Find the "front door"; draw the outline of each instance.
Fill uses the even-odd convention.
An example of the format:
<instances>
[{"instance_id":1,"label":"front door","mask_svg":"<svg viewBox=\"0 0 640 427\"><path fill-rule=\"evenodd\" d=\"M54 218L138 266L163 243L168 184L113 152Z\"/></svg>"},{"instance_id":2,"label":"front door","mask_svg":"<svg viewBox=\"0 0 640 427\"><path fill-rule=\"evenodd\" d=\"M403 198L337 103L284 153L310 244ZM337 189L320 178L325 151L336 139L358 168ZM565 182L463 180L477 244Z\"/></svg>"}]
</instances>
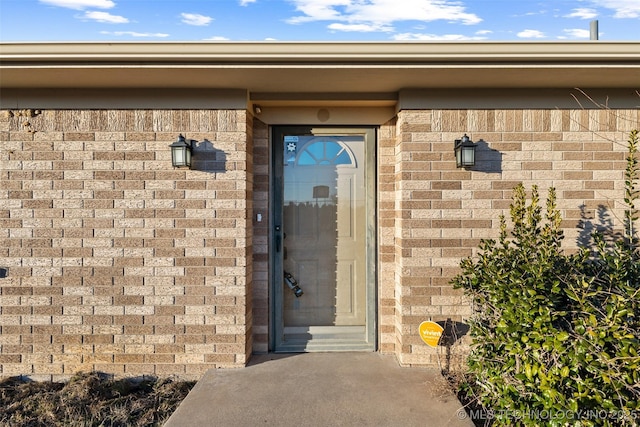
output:
<instances>
[{"instance_id":1,"label":"front door","mask_svg":"<svg viewBox=\"0 0 640 427\"><path fill-rule=\"evenodd\" d=\"M286 127L276 127L273 131L273 247L274 351L375 350L375 234L374 213L375 209L374 162L375 133L373 129L345 129Z\"/></svg>"}]
</instances>

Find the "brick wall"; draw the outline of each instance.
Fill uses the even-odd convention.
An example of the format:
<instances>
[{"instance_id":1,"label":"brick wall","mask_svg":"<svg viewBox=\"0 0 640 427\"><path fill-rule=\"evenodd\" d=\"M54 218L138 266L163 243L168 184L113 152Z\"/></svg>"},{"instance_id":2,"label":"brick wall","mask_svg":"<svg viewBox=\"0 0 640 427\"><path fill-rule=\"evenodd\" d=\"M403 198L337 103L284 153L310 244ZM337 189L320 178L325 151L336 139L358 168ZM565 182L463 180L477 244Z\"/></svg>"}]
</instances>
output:
<instances>
[{"instance_id":1,"label":"brick wall","mask_svg":"<svg viewBox=\"0 0 640 427\"><path fill-rule=\"evenodd\" d=\"M563 246L570 250L585 236L585 230L577 227L582 222L589 228L601 225L603 212L614 228L620 228L623 208L625 157L629 130L640 127L640 110L427 110L401 111L398 116L395 152L395 197L396 219L394 239L398 356L404 365L444 363L443 349L430 349L420 339L417 326L424 320L446 320L465 321L471 311L460 292L452 289L448 282L457 272L460 259L474 253L480 239L497 236L500 213L507 215L513 188L521 181L528 188L537 183L543 197L550 186L556 187L566 237ZM456 169L452 146L465 132L476 142L483 139L478 148L476 167L472 170ZM387 256L389 237L382 237L380 246L381 256ZM381 187L380 203L385 208L388 198ZM381 141L380 155L388 155L386 146Z\"/></svg>"},{"instance_id":2,"label":"brick wall","mask_svg":"<svg viewBox=\"0 0 640 427\"><path fill-rule=\"evenodd\" d=\"M3 112L0 121L0 268L8 268L7 278L0 278L0 376L23 374L45 378L65 377L79 370L96 370L122 375L152 374L197 377L210 367L243 366L251 350L251 324L252 236L250 218L252 207L252 122L245 111L49 110L31 118ZM198 142L194 170L172 169L168 145L181 133Z\"/></svg>"},{"instance_id":3,"label":"brick wall","mask_svg":"<svg viewBox=\"0 0 640 427\"><path fill-rule=\"evenodd\" d=\"M267 125L255 118L253 125L253 145L254 168L253 195L253 230L254 234L253 259L253 351L257 353L267 353L269 348L269 314L270 310L269 291L269 223L270 213L269 209L270 191L270 158L269 129ZM261 222L257 221L258 215L261 215Z\"/></svg>"},{"instance_id":4,"label":"brick wall","mask_svg":"<svg viewBox=\"0 0 640 427\"><path fill-rule=\"evenodd\" d=\"M0 268L8 269L7 278L0 278L0 376L24 374L43 379L66 377L79 370L97 370L122 375L157 374L198 378L208 367L243 366L252 352L267 352L269 341L269 127L243 110L105 110L83 111L45 111L34 117L0 115ZM395 353L403 365L442 364L442 349L432 350L420 340L417 328L423 320L467 320L470 305L449 285L461 258L473 254L481 238L497 236L498 215L507 212L513 187L519 182L539 185L543 194L550 185L557 188L566 233L565 248L574 248L587 232L577 226L620 225L627 132L640 126L639 110L406 110L379 128L377 152L378 254L378 335L380 352ZM172 169L168 145L180 134L198 141L193 170ZM455 169L452 142L466 133L480 145L474 170Z\"/></svg>"},{"instance_id":5,"label":"brick wall","mask_svg":"<svg viewBox=\"0 0 640 427\"><path fill-rule=\"evenodd\" d=\"M398 346L400 335L397 330L399 320L398 315L401 311L399 305L400 301L396 297L397 292L396 287L395 255L396 209L395 203L396 197L395 187L396 175L396 151L397 131L395 119L380 127L378 133L377 162L378 180L377 184L378 198L378 213L377 217L378 233L378 336L378 346L380 351L384 353L395 353Z\"/></svg>"}]
</instances>

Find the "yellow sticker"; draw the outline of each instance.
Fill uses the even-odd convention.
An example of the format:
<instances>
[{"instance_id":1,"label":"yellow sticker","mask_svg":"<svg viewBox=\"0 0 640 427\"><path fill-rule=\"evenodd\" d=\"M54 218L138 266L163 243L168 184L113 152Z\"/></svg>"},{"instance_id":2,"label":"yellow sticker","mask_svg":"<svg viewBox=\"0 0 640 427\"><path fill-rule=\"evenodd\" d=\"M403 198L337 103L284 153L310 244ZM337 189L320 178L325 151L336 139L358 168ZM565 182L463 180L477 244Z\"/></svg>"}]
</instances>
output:
<instances>
[{"instance_id":1,"label":"yellow sticker","mask_svg":"<svg viewBox=\"0 0 640 427\"><path fill-rule=\"evenodd\" d=\"M437 347L439 341L443 331L444 331L443 327L437 323L430 321L425 321L420 324L419 329L420 336L425 343L431 347Z\"/></svg>"}]
</instances>

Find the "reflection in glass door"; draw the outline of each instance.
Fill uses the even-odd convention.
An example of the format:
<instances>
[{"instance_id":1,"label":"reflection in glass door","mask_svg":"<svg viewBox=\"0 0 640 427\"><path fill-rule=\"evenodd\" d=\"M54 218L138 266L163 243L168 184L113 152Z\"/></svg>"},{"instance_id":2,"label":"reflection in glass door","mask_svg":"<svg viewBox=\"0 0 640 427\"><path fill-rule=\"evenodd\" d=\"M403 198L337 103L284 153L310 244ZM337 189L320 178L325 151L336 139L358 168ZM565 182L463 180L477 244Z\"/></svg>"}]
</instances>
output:
<instances>
[{"instance_id":1,"label":"reflection in glass door","mask_svg":"<svg viewBox=\"0 0 640 427\"><path fill-rule=\"evenodd\" d=\"M371 154L374 135L372 130L277 128L274 132L274 249L275 351L352 350L372 350L374 346L374 280L371 244L373 239L373 191L368 182L373 176L368 170L367 156Z\"/></svg>"}]
</instances>

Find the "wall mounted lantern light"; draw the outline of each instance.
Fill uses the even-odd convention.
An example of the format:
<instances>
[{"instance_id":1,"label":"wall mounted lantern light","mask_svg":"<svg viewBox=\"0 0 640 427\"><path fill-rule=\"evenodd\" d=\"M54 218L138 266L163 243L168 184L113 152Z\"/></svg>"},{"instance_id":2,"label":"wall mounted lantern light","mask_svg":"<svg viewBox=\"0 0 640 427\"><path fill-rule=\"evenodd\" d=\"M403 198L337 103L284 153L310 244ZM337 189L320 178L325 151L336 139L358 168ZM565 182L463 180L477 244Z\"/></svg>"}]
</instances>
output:
<instances>
[{"instance_id":1,"label":"wall mounted lantern light","mask_svg":"<svg viewBox=\"0 0 640 427\"><path fill-rule=\"evenodd\" d=\"M477 145L473 143L466 134L460 139L455 140L454 149L456 160L456 164L457 168L463 168L470 167L475 165L475 152Z\"/></svg>"},{"instance_id":2,"label":"wall mounted lantern light","mask_svg":"<svg viewBox=\"0 0 640 427\"><path fill-rule=\"evenodd\" d=\"M187 141L181 133L177 140L170 145L171 148L172 162L173 167L179 167L177 168L186 167L191 168L191 161L193 146L193 140Z\"/></svg>"}]
</instances>

